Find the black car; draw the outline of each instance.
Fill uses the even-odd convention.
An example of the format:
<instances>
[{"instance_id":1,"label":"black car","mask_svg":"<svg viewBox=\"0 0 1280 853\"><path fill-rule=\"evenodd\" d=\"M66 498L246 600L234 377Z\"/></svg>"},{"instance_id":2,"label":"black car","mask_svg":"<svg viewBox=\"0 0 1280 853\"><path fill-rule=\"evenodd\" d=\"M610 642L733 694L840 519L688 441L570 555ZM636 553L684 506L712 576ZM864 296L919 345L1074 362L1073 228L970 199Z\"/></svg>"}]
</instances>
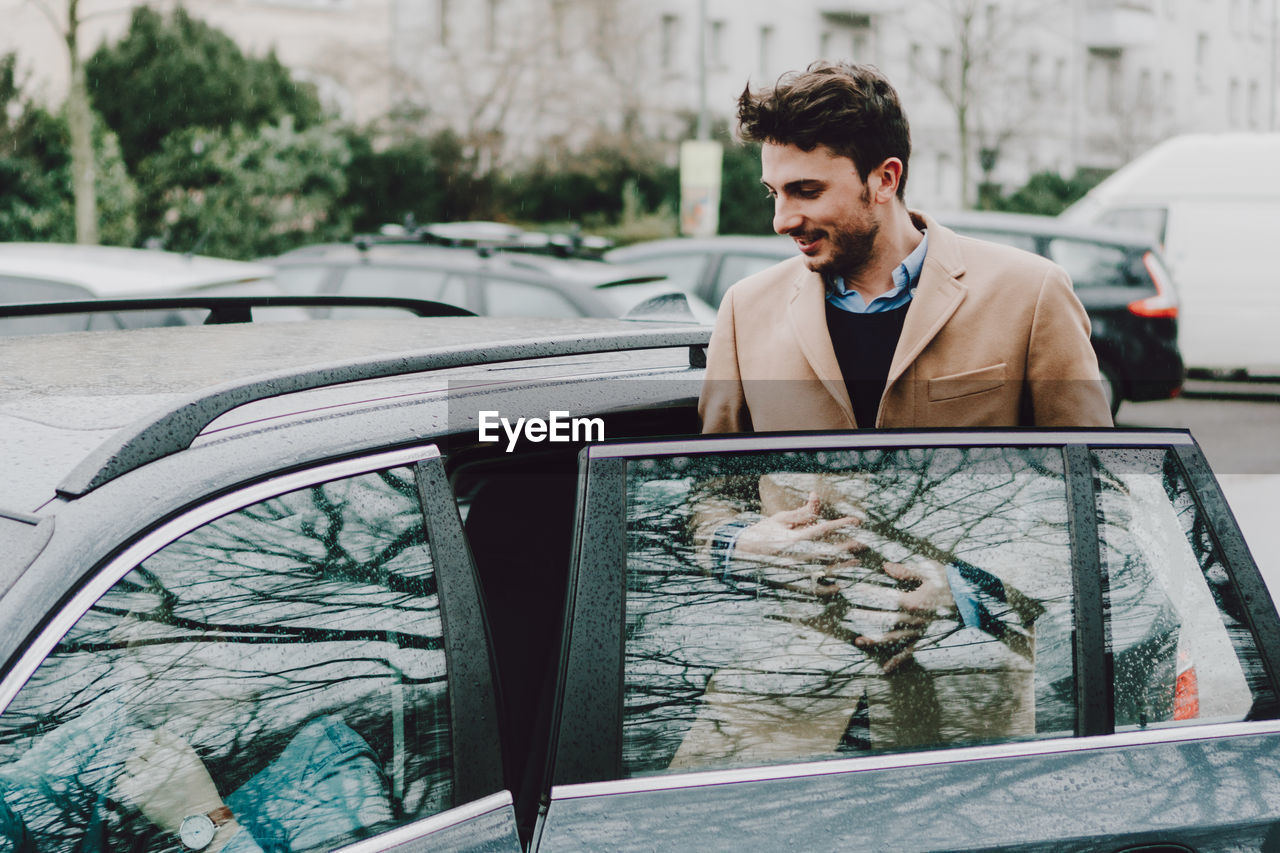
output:
<instances>
[{"instance_id":1,"label":"black car","mask_svg":"<svg viewBox=\"0 0 1280 853\"><path fill-rule=\"evenodd\" d=\"M802 849L806 850L1268 850L1280 821L1280 618L1198 445L1183 431L872 431L699 437L695 406L709 331L698 325L455 317L179 327L0 339L0 836L19 850L438 850L533 851ZM823 523L827 536L762 550L778 517L789 529Z\"/></svg>"},{"instance_id":2,"label":"black car","mask_svg":"<svg viewBox=\"0 0 1280 853\"><path fill-rule=\"evenodd\" d=\"M1048 217L978 212L939 215L938 220L959 233L1007 244L1047 257L1065 267L1092 322L1091 338L1114 416L1122 402L1164 399L1180 394L1185 370L1177 345L1178 300L1176 290L1156 245L1149 238L1097 227L1079 226ZM792 240L782 237L727 237L657 241L616 249L606 254L606 259L663 274L715 306L736 280L796 254Z\"/></svg>"}]
</instances>

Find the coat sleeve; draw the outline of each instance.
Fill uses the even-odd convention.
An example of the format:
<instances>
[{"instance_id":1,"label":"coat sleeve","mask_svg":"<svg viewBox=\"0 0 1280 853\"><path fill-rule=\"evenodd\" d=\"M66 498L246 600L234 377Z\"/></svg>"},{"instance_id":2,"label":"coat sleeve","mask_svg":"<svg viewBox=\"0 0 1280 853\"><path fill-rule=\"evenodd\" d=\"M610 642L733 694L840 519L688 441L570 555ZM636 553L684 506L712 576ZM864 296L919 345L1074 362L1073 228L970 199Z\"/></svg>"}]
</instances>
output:
<instances>
[{"instance_id":1,"label":"coat sleeve","mask_svg":"<svg viewBox=\"0 0 1280 853\"><path fill-rule=\"evenodd\" d=\"M739 369L734 316L734 289L730 288L720 306L708 349L707 365L698 408L703 433L730 433L751 431L752 427Z\"/></svg>"},{"instance_id":2,"label":"coat sleeve","mask_svg":"<svg viewBox=\"0 0 1280 853\"><path fill-rule=\"evenodd\" d=\"M1067 272L1055 264L1050 267L1042 282L1033 318L1027 357L1027 377L1034 425L1056 427L1110 427L1114 424L1103 391L1096 357L1089 339L1090 325L1087 313L1075 294Z\"/></svg>"}]
</instances>

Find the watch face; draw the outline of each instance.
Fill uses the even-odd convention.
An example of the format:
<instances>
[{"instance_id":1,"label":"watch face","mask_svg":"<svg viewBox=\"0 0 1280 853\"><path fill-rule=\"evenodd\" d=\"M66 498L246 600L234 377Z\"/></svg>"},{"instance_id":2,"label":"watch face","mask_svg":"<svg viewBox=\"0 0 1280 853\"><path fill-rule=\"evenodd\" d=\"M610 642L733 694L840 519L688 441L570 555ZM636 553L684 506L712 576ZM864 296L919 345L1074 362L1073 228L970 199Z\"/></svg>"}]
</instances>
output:
<instances>
[{"instance_id":1,"label":"watch face","mask_svg":"<svg viewBox=\"0 0 1280 853\"><path fill-rule=\"evenodd\" d=\"M212 841L216 831L216 827L211 819L207 815L200 814L185 817L180 826L179 837L184 846L193 850L199 850L204 848Z\"/></svg>"}]
</instances>

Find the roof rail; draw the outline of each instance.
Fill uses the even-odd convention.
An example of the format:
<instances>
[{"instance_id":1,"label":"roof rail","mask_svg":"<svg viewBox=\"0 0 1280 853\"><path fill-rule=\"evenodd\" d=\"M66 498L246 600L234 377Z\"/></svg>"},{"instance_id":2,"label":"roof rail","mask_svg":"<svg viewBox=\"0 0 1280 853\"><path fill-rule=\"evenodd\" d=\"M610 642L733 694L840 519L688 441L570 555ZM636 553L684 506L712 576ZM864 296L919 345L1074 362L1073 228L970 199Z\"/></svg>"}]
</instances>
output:
<instances>
[{"instance_id":1,"label":"roof rail","mask_svg":"<svg viewBox=\"0 0 1280 853\"><path fill-rule=\"evenodd\" d=\"M457 306L421 299L373 296L316 295L312 296L272 295L247 295L239 296L210 295L206 296L170 296L0 304L0 318L90 313L117 313L135 311L206 309L210 311L205 324L252 322L252 309L262 307L371 307L401 309L420 317L475 316L474 312Z\"/></svg>"},{"instance_id":2,"label":"roof rail","mask_svg":"<svg viewBox=\"0 0 1280 853\"><path fill-rule=\"evenodd\" d=\"M79 497L126 473L165 456L182 451L217 417L242 405L276 396L339 384L440 369L483 365L497 362L648 349L690 347L690 364L706 363L703 353L711 332L710 326L651 326L533 340L442 349L281 371L213 386L148 415L117 433L82 460L56 488L62 497Z\"/></svg>"}]
</instances>

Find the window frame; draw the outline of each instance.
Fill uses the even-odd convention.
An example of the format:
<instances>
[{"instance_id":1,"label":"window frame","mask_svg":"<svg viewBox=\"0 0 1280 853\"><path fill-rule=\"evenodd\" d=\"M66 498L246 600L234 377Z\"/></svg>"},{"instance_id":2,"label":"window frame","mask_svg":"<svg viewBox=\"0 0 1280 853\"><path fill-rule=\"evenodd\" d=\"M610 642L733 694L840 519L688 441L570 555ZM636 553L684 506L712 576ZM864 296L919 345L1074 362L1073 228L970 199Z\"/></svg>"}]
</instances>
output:
<instances>
[{"instance_id":1,"label":"window frame","mask_svg":"<svg viewBox=\"0 0 1280 853\"><path fill-rule=\"evenodd\" d=\"M1090 453L1097 448L1155 447L1172 452L1198 508L1206 516L1223 563L1246 608L1247 624L1257 643L1260 658L1275 694L1280 670L1280 618L1220 490L1195 440L1183 430L1075 431L1029 429L1002 431L872 431L846 434L812 433L607 443L586 448L580 458L580 485L574 546L548 783L553 799L579 791L613 793L680 787L680 779L732 778L741 780L773 778L805 766L817 775L854 767L913 765L955 761L963 755L1028 755L1090 748L1098 737L1146 742L1187 739L1224 731L1224 724L1151 729L1140 733L1115 733L1111 663L1107 650L1103 583L1100 561L1096 487ZM1068 525L1073 575L1076 730L1073 737L1053 737L1009 744L937 749L854 758L624 778L622 744L625 679L626 462L636 457L766 451L968 447L1039 446L1061 449L1067 481ZM1263 718L1280 716L1274 707Z\"/></svg>"},{"instance_id":2,"label":"window frame","mask_svg":"<svg viewBox=\"0 0 1280 853\"><path fill-rule=\"evenodd\" d=\"M274 473L205 501L138 534L97 565L67 592L58 608L28 640L0 683L0 715L67 634L102 596L148 558L193 531L217 519L285 493L392 468L411 468L415 477L419 510L423 517L438 587L443 633L453 761L454 808L388 830L406 841L460 822L455 812L484 799L490 812L496 807L492 796L511 797L505 791L493 669L477 579L438 446L433 443L367 453L354 458L319 463L308 468Z\"/></svg>"}]
</instances>

